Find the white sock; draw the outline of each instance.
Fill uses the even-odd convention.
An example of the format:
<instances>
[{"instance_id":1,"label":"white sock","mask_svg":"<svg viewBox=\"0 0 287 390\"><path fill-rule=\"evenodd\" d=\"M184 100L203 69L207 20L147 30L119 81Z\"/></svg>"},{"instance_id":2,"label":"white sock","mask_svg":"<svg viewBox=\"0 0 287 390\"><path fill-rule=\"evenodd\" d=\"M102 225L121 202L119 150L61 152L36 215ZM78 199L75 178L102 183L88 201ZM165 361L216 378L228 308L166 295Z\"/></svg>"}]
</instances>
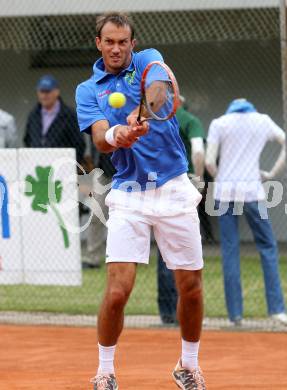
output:
<instances>
[{"instance_id":1,"label":"white sock","mask_svg":"<svg viewBox=\"0 0 287 390\"><path fill-rule=\"evenodd\" d=\"M116 346L105 347L98 344L99 352L99 363L98 374L114 374L114 358Z\"/></svg>"},{"instance_id":2,"label":"white sock","mask_svg":"<svg viewBox=\"0 0 287 390\"><path fill-rule=\"evenodd\" d=\"M196 369L198 368L198 358L199 348L200 342L188 342L182 339L182 359L181 357L182 363L182 367L183 367L189 370Z\"/></svg>"}]
</instances>

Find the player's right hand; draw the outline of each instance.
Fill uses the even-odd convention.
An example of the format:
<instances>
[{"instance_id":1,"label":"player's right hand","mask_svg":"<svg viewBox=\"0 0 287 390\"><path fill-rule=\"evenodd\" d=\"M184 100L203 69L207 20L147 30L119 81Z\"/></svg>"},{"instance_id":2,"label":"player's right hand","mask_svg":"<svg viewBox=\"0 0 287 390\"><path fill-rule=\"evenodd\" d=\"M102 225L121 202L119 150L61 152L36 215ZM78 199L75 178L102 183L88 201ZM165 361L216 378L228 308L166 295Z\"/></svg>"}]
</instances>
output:
<instances>
[{"instance_id":1,"label":"player's right hand","mask_svg":"<svg viewBox=\"0 0 287 390\"><path fill-rule=\"evenodd\" d=\"M138 137L145 135L149 130L149 125L148 121L144 120L147 119L143 117L141 118L142 122L138 122L138 113L131 113L127 118L127 122L131 129L131 133L132 131Z\"/></svg>"},{"instance_id":2,"label":"player's right hand","mask_svg":"<svg viewBox=\"0 0 287 390\"><path fill-rule=\"evenodd\" d=\"M130 130L133 135L133 136L140 137L144 135L146 135L149 130L149 123L146 121L138 123L137 123L131 126L131 130Z\"/></svg>"},{"instance_id":3,"label":"player's right hand","mask_svg":"<svg viewBox=\"0 0 287 390\"><path fill-rule=\"evenodd\" d=\"M138 140L139 136L135 132L131 131L131 127L129 126L124 126L120 125L122 126L117 126L114 132L114 138L116 142L118 148L129 148Z\"/></svg>"}]
</instances>

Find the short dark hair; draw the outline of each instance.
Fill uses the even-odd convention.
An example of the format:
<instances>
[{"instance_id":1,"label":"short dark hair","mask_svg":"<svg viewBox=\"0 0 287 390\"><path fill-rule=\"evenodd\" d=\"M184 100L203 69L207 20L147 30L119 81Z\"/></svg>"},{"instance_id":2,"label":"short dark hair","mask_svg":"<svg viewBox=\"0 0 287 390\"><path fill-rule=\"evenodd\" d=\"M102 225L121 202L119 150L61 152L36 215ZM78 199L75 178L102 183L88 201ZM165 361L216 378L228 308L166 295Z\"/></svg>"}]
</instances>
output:
<instances>
[{"instance_id":1,"label":"short dark hair","mask_svg":"<svg viewBox=\"0 0 287 390\"><path fill-rule=\"evenodd\" d=\"M132 19L127 14L119 12L109 12L111 13L106 13L97 17L96 24L96 36L100 38L101 38L101 32L103 28L106 23L110 22L114 24L118 27L126 26L130 26L129 27L131 31L131 39L134 39L134 35L135 35L133 23Z\"/></svg>"}]
</instances>

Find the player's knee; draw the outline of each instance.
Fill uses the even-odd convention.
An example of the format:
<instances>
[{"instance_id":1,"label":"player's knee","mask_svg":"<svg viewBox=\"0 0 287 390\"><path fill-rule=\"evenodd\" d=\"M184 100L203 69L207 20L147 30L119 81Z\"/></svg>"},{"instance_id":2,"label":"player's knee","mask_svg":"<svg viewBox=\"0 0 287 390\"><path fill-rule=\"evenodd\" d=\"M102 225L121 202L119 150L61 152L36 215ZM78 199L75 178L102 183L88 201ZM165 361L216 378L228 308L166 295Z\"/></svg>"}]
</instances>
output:
<instances>
[{"instance_id":1,"label":"player's knee","mask_svg":"<svg viewBox=\"0 0 287 390\"><path fill-rule=\"evenodd\" d=\"M107 292L106 297L108 304L111 309L120 309L124 307L127 301L129 296L129 292L127 289L118 287L110 287Z\"/></svg>"},{"instance_id":2,"label":"player's knee","mask_svg":"<svg viewBox=\"0 0 287 390\"><path fill-rule=\"evenodd\" d=\"M179 292L181 299L183 299L191 301L197 300L202 298L202 282L201 278L197 277L193 278L189 278L191 279L184 281L180 287Z\"/></svg>"}]
</instances>

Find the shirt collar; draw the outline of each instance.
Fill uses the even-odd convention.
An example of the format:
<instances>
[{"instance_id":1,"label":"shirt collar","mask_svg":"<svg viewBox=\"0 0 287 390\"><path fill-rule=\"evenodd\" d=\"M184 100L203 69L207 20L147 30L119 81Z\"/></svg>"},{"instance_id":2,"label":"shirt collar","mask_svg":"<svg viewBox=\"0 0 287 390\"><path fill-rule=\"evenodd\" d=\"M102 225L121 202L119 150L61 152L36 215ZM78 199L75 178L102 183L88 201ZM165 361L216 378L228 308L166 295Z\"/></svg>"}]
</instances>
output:
<instances>
[{"instance_id":1,"label":"shirt collar","mask_svg":"<svg viewBox=\"0 0 287 390\"><path fill-rule=\"evenodd\" d=\"M245 99L235 99L235 100L231 102L231 103L228 107L226 114L236 113L246 113L255 112L257 111L254 105L250 102Z\"/></svg>"},{"instance_id":2,"label":"shirt collar","mask_svg":"<svg viewBox=\"0 0 287 390\"><path fill-rule=\"evenodd\" d=\"M51 109L53 110L48 110L43 107L42 106L41 110L43 114L55 115L59 113L60 109L60 102L61 101L57 100L53 108Z\"/></svg>"},{"instance_id":3,"label":"shirt collar","mask_svg":"<svg viewBox=\"0 0 287 390\"><path fill-rule=\"evenodd\" d=\"M102 57L94 63L93 69L94 73L93 78L95 81L97 83L103 79L108 76L118 76L119 74L123 74L129 71L131 71L135 69L134 60L135 54L133 51L131 54L131 61L128 67L123 70L117 75L115 75L111 73L106 72L105 69L104 62Z\"/></svg>"}]
</instances>

